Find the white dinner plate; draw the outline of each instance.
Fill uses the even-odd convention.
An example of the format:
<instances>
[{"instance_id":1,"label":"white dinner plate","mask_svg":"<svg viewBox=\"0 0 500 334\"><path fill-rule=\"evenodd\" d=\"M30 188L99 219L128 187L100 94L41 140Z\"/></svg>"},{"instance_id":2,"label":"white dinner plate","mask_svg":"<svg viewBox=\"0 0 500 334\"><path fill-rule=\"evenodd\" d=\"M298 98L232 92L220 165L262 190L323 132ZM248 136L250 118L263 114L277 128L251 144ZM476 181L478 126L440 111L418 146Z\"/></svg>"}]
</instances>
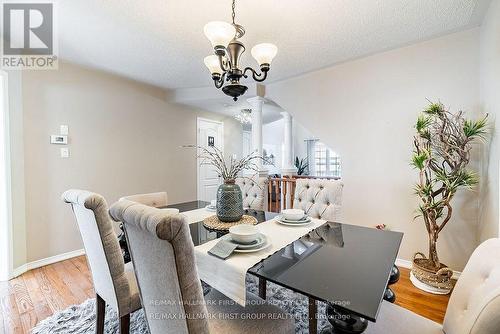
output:
<instances>
[{"instance_id":1,"label":"white dinner plate","mask_svg":"<svg viewBox=\"0 0 500 334\"><path fill-rule=\"evenodd\" d=\"M237 249L240 250L255 249L259 248L265 244L267 240L266 236L264 234L260 233L259 233L256 238L256 242L255 242L251 244L242 244L237 242L232 239L230 234L226 234L220 238L223 239L237 245Z\"/></svg>"},{"instance_id":2,"label":"white dinner plate","mask_svg":"<svg viewBox=\"0 0 500 334\"><path fill-rule=\"evenodd\" d=\"M216 207L210 206L212 205L207 205L205 208L206 210L215 212L216 211Z\"/></svg>"},{"instance_id":3,"label":"white dinner plate","mask_svg":"<svg viewBox=\"0 0 500 334\"><path fill-rule=\"evenodd\" d=\"M266 242L260 247L259 248L247 249L235 249L234 252L241 253L248 253L257 252L261 250L265 249L271 245L271 240L270 242L269 238L266 238Z\"/></svg>"},{"instance_id":4,"label":"white dinner plate","mask_svg":"<svg viewBox=\"0 0 500 334\"><path fill-rule=\"evenodd\" d=\"M300 221L294 222L295 221L284 220L281 215L275 218L278 223L283 225L292 226L305 226L311 224L312 220L309 216L305 221L301 222Z\"/></svg>"}]
</instances>

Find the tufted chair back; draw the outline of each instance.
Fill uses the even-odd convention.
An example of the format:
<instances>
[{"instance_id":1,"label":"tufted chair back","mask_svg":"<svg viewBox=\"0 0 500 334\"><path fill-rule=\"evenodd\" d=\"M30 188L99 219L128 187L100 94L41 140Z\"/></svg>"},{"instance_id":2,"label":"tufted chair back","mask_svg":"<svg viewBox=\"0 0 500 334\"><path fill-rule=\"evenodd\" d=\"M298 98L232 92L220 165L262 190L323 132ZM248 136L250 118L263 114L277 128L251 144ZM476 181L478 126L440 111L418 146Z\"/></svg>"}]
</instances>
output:
<instances>
[{"instance_id":1,"label":"tufted chair back","mask_svg":"<svg viewBox=\"0 0 500 334\"><path fill-rule=\"evenodd\" d=\"M142 204L144 205L158 208L159 207L163 207L167 206L168 202L167 192L156 192L154 193L150 193L133 195L127 196L120 198L120 200L127 200Z\"/></svg>"},{"instance_id":2,"label":"tufted chair back","mask_svg":"<svg viewBox=\"0 0 500 334\"><path fill-rule=\"evenodd\" d=\"M150 334L176 333L180 334L195 333L208 333L207 311L195 262L194 247L187 221L183 215L172 215L162 210L127 200L121 200L111 206L109 211L114 220L123 222L136 275Z\"/></svg>"},{"instance_id":3,"label":"tufted chair back","mask_svg":"<svg viewBox=\"0 0 500 334\"><path fill-rule=\"evenodd\" d=\"M500 239L497 238L484 241L473 253L463 271L458 281L450 298L444 321L443 328L444 333L449 334L496 334L500 333Z\"/></svg>"},{"instance_id":4,"label":"tufted chair back","mask_svg":"<svg viewBox=\"0 0 500 334\"><path fill-rule=\"evenodd\" d=\"M334 221L339 221L341 213L341 206L343 183L339 180L317 179L296 179L296 184L293 207L297 209L303 209L310 217Z\"/></svg>"},{"instance_id":5,"label":"tufted chair back","mask_svg":"<svg viewBox=\"0 0 500 334\"><path fill-rule=\"evenodd\" d=\"M260 177L257 175L249 178L242 177L236 178L236 182L240 187L242 192L243 200L243 207L246 208L265 211L267 210L268 182L268 177Z\"/></svg>"},{"instance_id":6,"label":"tufted chair back","mask_svg":"<svg viewBox=\"0 0 500 334\"><path fill-rule=\"evenodd\" d=\"M72 189L63 193L62 198L65 202L71 204L83 241L87 258L90 266L95 290L97 294L118 310L120 315L127 314L137 308L132 305L131 295L131 291L120 246L119 245L117 236L113 229L113 224L108 212L107 204L104 198L98 194L83 190Z\"/></svg>"}]
</instances>

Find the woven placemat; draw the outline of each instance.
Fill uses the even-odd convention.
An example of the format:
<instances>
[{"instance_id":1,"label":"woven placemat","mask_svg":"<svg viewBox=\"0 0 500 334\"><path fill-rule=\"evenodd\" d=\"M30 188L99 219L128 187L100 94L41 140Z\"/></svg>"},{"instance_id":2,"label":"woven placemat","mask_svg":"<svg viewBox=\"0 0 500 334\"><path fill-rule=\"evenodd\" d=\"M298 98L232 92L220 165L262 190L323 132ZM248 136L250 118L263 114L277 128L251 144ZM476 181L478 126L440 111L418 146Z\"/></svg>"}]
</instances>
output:
<instances>
[{"instance_id":1,"label":"woven placemat","mask_svg":"<svg viewBox=\"0 0 500 334\"><path fill-rule=\"evenodd\" d=\"M243 215L241 219L239 221L233 222L223 222L218 219L217 215L213 215L203 220L203 225L207 228L214 230L225 231L229 230L230 227L237 225L244 224L255 225L257 224L257 220L255 217L247 215Z\"/></svg>"}]
</instances>

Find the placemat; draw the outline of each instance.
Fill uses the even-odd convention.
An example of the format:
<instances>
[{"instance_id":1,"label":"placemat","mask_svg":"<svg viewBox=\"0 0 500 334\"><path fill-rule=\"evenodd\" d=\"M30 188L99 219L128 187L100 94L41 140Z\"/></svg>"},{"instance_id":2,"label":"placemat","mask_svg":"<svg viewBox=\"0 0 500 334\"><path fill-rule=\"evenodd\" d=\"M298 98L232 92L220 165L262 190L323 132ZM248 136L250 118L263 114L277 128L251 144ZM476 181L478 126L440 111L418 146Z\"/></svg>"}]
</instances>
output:
<instances>
[{"instance_id":1,"label":"placemat","mask_svg":"<svg viewBox=\"0 0 500 334\"><path fill-rule=\"evenodd\" d=\"M257 220L255 217L247 215L243 215L241 219L239 221L233 222L223 222L218 219L217 215L213 215L209 217L208 217L203 220L203 224L206 228L214 230L223 231L227 231L230 227L242 224L256 225L257 224Z\"/></svg>"}]
</instances>

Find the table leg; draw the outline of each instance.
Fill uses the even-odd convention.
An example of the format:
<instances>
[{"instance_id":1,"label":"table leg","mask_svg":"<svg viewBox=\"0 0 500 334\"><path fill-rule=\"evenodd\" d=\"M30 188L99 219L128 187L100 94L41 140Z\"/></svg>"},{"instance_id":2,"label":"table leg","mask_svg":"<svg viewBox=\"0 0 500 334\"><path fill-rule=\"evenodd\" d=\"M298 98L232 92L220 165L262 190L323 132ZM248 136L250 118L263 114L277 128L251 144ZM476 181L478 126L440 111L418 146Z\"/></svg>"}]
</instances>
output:
<instances>
[{"instance_id":1,"label":"table leg","mask_svg":"<svg viewBox=\"0 0 500 334\"><path fill-rule=\"evenodd\" d=\"M266 300L267 281L267 280L263 278L261 278L259 276L259 297L265 300Z\"/></svg>"},{"instance_id":2,"label":"table leg","mask_svg":"<svg viewBox=\"0 0 500 334\"><path fill-rule=\"evenodd\" d=\"M332 304L328 304L326 310L326 315L330 325L329 325L321 329L321 334L360 334L364 332L368 325L368 320L359 316L355 315L349 311L341 309Z\"/></svg>"},{"instance_id":3,"label":"table leg","mask_svg":"<svg viewBox=\"0 0 500 334\"><path fill-rule=\"evenodd\" d=\"M317 303L315 299L309 297L309 314L308 312L309 318L309 333L312 334L317 334Z\"/></svg>"}]
</instances>

